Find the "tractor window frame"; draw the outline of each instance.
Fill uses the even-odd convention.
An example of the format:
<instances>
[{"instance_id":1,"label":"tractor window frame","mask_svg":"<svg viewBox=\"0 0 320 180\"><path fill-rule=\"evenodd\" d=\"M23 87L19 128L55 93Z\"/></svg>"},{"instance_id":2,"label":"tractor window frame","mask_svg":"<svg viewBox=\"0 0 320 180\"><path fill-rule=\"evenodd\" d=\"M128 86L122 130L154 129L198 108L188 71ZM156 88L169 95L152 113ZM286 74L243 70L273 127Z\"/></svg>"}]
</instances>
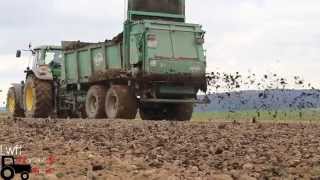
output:
<instances>
[{"instance_id":1,"label":"tractor window frame","mask_svg":"<svg viewBox=\"0 0 320 180\"><path fill-rule=\"evenodd\" d=\"M38 66L43 64L44 63L42 59L42 57L43 51L39 49L37 50L35 50L35 54L33 60L33 69L37 68Z\"/></svg>"},{"instance_id":2,"label":"tractor window frame","mask_svg":"<svg viewBox=\"0 0 320 180\"><path fill-rule=\"evenodd\" d=\"M3 163L4 166L10 166L15 164L15 162L13 158L4 158Z\"/></svg>"}]
</instances>

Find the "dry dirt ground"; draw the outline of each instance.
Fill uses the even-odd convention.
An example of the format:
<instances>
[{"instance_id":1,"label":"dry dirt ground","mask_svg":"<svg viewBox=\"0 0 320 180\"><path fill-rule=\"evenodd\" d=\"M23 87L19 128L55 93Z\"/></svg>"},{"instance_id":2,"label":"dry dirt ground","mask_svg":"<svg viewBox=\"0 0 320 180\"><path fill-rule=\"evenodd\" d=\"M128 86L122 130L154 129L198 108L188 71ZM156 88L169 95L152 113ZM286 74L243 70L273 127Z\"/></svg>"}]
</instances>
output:
<instances>
[{"instance_id":1,"label":"dry dirt ground","mask_svg":"<svg viewBox=\"0 0 320 180\"><path fill-rule=\"evenodd\" d=\"M32 166L40 169L39 175L32 174L30 179L122 179L150 180L201 179L224 180L285 179L320 179L320 124L251 123L213 122L202 123L190 122L185 123L169 122L151 122L119 120L47 120L43 119L35 120L28 119L18 120L1 119L0 124L0 145L23 145L22 154L30 159ZM45 160L48 156L51 161L49 163Z\"/></svg>"}]
</instances>

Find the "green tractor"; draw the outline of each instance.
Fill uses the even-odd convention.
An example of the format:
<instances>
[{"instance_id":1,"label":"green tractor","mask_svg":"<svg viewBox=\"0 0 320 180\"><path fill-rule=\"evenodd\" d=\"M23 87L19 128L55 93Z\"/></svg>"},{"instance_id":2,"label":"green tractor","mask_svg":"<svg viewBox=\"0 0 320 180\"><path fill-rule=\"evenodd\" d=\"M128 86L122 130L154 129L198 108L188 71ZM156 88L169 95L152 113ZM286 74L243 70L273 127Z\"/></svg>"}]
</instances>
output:
<instances>
[{"instance_id":1,"label":"green tractor","mask_svg":"<svg viewBox=\"0 0 320 180\"><path fill-rule=\"evenodd\" d=\"M197 94L200 90L205 92L207 88L206 75L206 58L203 46L205 33L200 25L185 23L185 0L128 0L128 18L125 22L123 31L111 40L95 43L88 43L76 41L72 42L62 42L61 47L45 46L32 50L35 59L33 68L26 71L26 83L16 84L8 91L8 110L12 116L41 117L56 116L60 117L73 116L93 118L113 118L134 119L139 109L140 117L145 120L169 120L186 121L191 119L194 103L207 103L197 99ZM22 54L19 50L17 55Z\"/></svg>"},{"instance_id":2,"label":"green tractor","mask_svg":"<svg viewBox=\"0 0 320 180\"><path fill-rule=\"evenodd\" d=\"M7 97L7 108L8 112L11 117L18 117L43 118L51 116L53 112L52 110L54 105L54 98L53 85L60 79L61 75L62 55L62 51L61 47L57 46L41 46L36 48L27 50L32 52L33 58L33 65L31 69L29 67L25 70L26 76L26 81L19 84L15 84L9 89ZM18 58L21 57L21 50L18 50L16 55Z\"/></svg>"}]
</instances>

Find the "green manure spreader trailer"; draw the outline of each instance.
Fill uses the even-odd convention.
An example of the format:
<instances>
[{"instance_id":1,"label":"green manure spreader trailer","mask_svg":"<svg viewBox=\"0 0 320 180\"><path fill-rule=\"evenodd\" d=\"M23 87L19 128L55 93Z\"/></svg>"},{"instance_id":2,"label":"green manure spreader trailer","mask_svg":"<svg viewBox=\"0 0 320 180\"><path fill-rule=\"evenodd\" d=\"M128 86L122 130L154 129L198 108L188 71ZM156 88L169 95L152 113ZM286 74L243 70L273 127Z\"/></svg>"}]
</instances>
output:
<instances>
[{"instance_id":1,"label":"green manure spreader trailer","mask_svg":"<svg viewBox=\"0 0 320 180\"><path fill-rule=\"evenodd\" d=\"M129 0L128 5L127 19L124 24L123 32L112 39L97 43L88 43L76 41L72 42L62 42L61 47L51 46L43 46L30 50L34 56L34 66L26 70L26 81L19 84L13 84L8 93L7 107L11 116L25 116L31 118L55 116L60 117L112 118L135 119L138 109L140 116L143 120L169 120L186 121L191 119L194 103L204 103L197 99L197 94L200 90L206 92L207 84L205 76L206 68L206 60L203 46L205 33L200 25L185 23L185 0ZM17 57L21 56L21 51L17 51Z\"/></svg>"}]
</instances>

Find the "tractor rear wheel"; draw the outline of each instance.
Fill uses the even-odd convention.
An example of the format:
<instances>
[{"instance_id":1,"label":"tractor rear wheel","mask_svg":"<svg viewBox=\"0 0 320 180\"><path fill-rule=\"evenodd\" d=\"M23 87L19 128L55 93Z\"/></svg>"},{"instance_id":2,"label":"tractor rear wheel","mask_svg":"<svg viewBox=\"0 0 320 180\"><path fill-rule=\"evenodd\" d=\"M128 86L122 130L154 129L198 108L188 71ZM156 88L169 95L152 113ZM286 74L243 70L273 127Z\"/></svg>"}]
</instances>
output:
<instances>
[{"instance_id":1,"label":"tractor rear wheel","mask_svg":"<svg viewBox=\"0 0 320 180\"><path fill-rule=\"evenodd\" d=\"M28 118L46 118L50 116L53 110L53 91L52 84L48 81L40 80L35 77L31 76L27 78L24 90L24 102L25 116Z\"/></svg>"},{"instance_id":2,"label":"tractor rear wheel","mask_svg":"<svg viewBox=\"0 0 320 180\"><path fill-rule=\"evenodd\" d=\"M108 117L108 118L115 119L135 119L137 112L137 102L136 98L128 86L120 85L113 85L108 91L106 97L105 107L105 111Z\"/></svg>"},{"instance_id":3,"label":"tractor rear wheel","mask_svg":"<svg viewBox=\"0 0 320 180\"><path fill-rule=\"evenodd\" d=\"M1 177L6 180L11 179L13 179L15 175L15 173L13 169L11 167L7 166L8 167L3 167L1 171Z\"/></svg>"},{"instance_id":4,"label":"tractor rear wheel","mask_svg":"<svg viewBox=\"0 0 320 180\"><path fill-rule=\"evenodd\" d=\"M8 90L7 99L7 109L9 117L13 118L16 117L22 117L24 116L24 112L22 108L20 107L19 100L17 96L17 94L14 87L12 87Z\"/></svg>"},{"instance_id":5,"label":"tractor rear wheel","mask_svg":"<svg viewBox=\"0 0 320 180\"><path fill-rule=\"evenodd\" d=\"M96 85L90 88L87 94L85 108L86 113L87 117L91 119L100 118L106 118L105 109L105 103L106 89L104 86Z\"/></svg>"}]
</instances>

